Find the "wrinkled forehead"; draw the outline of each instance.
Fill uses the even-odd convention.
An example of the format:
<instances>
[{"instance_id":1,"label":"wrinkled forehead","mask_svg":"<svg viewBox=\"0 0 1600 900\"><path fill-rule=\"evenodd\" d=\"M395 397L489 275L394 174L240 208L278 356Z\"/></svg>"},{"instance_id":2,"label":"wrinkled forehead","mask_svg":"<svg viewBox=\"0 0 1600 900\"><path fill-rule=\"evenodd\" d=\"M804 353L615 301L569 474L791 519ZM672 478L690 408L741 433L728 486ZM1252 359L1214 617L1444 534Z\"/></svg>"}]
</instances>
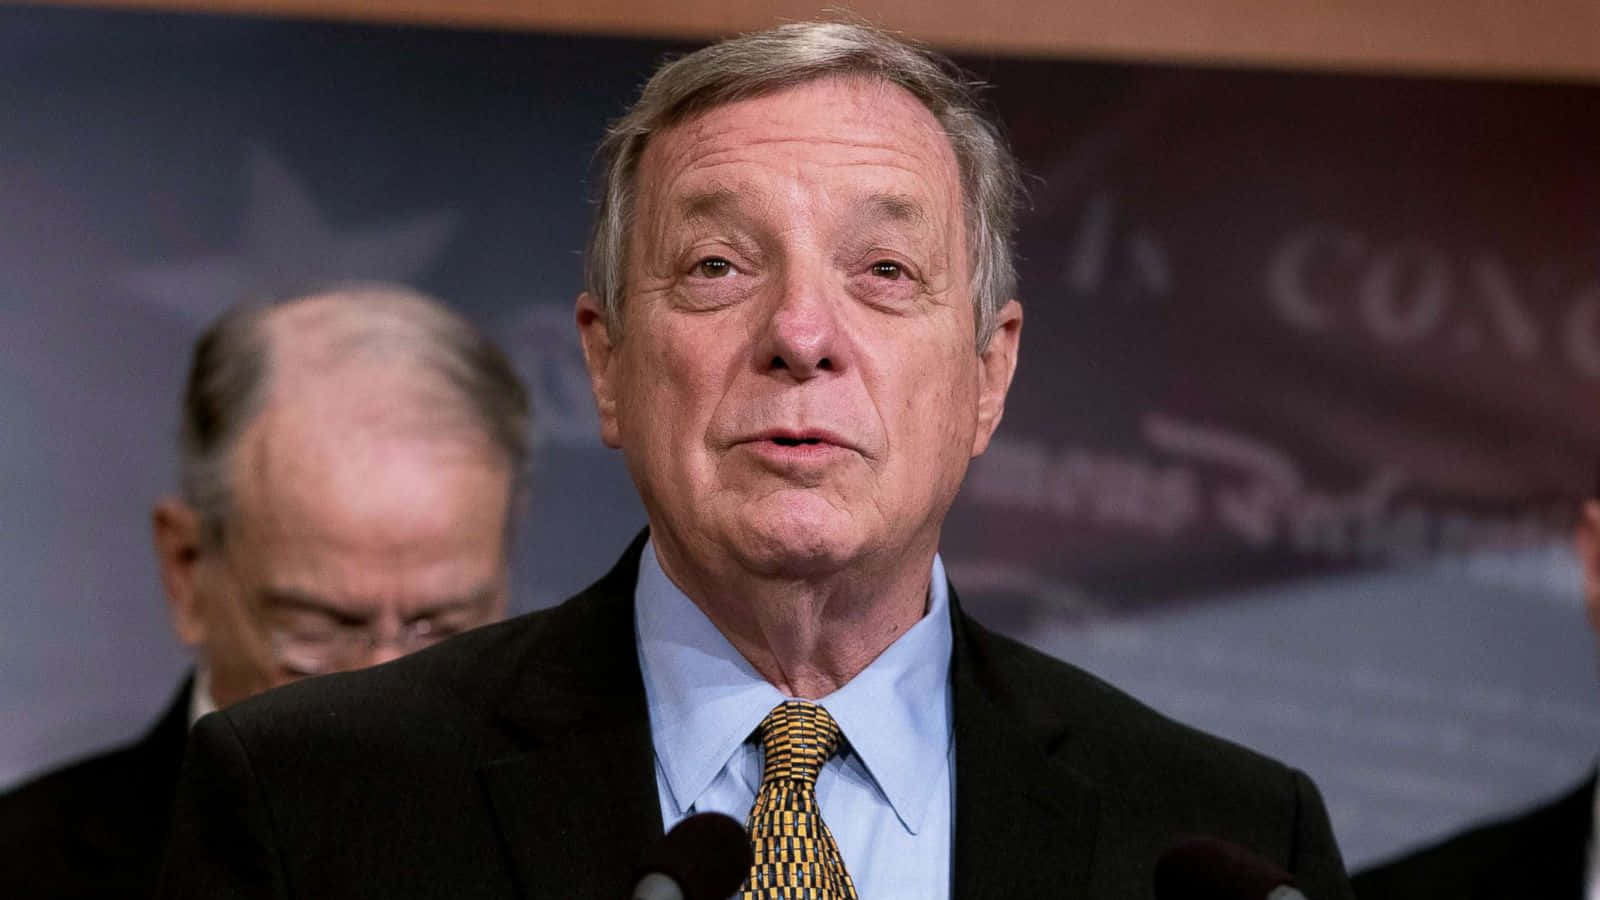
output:
<instances>
[{"instance_id":1,"label":"wrinkled forehead","mask_svg":"<svg viewBox=\"0 0 1600 900\"><path fill-rule=\"evenodd\" d=\"M883 78L861 75L823 77L719 104L696 112L656 132L646 144L635 178L638 186L635 237L649 242L653 227L709 194L758 190L765 185L748 180L763 175L800 185L859 186L862 196L900 197L943 225L960 225L962 205L959 165L950 140L932 112L909 91Z\"/></svg>"}]
</instances>

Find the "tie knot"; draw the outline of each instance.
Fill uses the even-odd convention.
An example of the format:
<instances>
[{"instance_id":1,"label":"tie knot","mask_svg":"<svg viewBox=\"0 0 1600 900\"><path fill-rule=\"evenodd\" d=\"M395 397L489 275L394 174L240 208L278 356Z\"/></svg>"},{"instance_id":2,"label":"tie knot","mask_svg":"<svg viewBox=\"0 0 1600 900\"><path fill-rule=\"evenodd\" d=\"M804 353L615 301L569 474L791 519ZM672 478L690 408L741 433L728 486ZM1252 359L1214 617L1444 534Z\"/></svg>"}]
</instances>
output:
<instances>
[{"instance_id":1,"label":"tie knot","mask_svg":"<svg viewBox=\"0 0 1600 900\"><path fill-rule=\"evenodd\" d=\"M770 711L758 728L763 745L765 758L763 784L778 779L799 781L814 785L821 767L840 747L842 735L837 723L823 707L806 701L786 701Z\"/></svg>"}]
</instances>

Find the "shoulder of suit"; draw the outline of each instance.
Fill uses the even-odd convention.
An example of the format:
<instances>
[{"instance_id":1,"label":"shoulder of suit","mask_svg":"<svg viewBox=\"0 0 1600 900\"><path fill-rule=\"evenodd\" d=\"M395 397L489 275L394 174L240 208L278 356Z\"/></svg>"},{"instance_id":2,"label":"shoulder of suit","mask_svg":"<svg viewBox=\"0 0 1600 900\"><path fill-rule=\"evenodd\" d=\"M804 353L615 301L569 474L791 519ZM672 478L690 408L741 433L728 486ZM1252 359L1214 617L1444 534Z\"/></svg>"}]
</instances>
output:
<instances>
[{"instance_id":1,"label":"shoulder of suit","mask_svg":"<svg viewBox=\"0 0 1600 900\"><path fill-rule=\"evenodd\" d=\"M1458 887L1462 896L1492 871L1514 870L1531 876L1563 844L1576 853L1584 852L1591 825L1595 780L1593 775L1575 789L1530 809L1479 824L1355 874L1351 880L1358 897L1379 899L1392 896L1448 896Z\"/></svg>"},{"instance_id":2,"label":"shoulder of suit","mask_svg":"<svg viewBox=\"0 0 1600 900\"><path fill-rule=\"evenodd\" d=\"M115 785L128 774L137 759L132 744L86 757L40 774L0 795L0 819L10 819L12 811L32 809L59 809L81 797L87 800Z\"/></svg>"},{"instance_id":3,"label":"shoulder of suit","mask_svg":"<svg viewBox=\"0 0 1600 900\"><path fill-rule=\"evenodd\" d=\"M142 739L56 768L0 794L0 856L13 860L26 846L46 847L89 829L102 829L109 823L128 818L147 820L162 812L149 793L170 786L174 776L154 767Z\"/></svg>"},{"instance_id":4,"label":"shoulder of suit","mask_svg":"<svg viewBox=\"0 0 1600 900\"><path fill-rule=\"evenodd\" d=\"M1235 784L1248 778L1283 785L1293 773L1287 766L1257 752L1168 717L1098 677L1067 662L990 631L968 619L962 625L970 640L972 663L983 670L976 675L996 700L1018 718L1034 723L1042 735L1057 731L1071 733L1074 753L1084 755L1108 769L1127 771L1134 778L1141 772L1182 774L1187 779L1217 778L1218 782Z\"/></svg>"}]
</instances>

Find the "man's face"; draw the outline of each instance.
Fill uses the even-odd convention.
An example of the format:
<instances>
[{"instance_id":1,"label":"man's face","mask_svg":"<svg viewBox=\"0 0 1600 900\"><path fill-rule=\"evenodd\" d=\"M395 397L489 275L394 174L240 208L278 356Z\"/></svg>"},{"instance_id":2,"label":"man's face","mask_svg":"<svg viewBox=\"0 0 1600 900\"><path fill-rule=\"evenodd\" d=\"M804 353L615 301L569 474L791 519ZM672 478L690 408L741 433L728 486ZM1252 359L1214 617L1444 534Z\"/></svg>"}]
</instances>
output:
<instances>
[{"instance_id":1,"label":"man's face","mask_svg":"<svg viewBox=\"0 0 1600 900\"><path fill-rule=\"evenodd\" d=\"M351 426L331 427L327 419L303 410L265 413L245 434L232 461L235 508L221 547L201 540L193 515L179 501L169 501L157 510L158 548L180 638L198 647L210 672L212 697L221 707L304 675L373 665L502 616L507 594L505 547L510 485L509 468L486 447L462 439L398 435Z\"/></svg>"},{"instance_id":2,"label":"man's face","mask_svg":"<svg viewBox=\"0 0 1600 900\"><path fill-rule=\"evenodd\" d=\"M632 227L622 341L613 344L590 297L579 298L579 317L607 443L622 448L658 536L693 556L728 554L748 571L784 575L828 572L858 560L934 550L941 521L961 482L968 461L985 447L999 416L1014 363L1021 308L1008 303L998 335L982 355L974 352L974 317L957 162L937 122L911 94L877 79L826 79L712 109L652 137L636 174L641 193Z\"/></svg>"}]
</instances>

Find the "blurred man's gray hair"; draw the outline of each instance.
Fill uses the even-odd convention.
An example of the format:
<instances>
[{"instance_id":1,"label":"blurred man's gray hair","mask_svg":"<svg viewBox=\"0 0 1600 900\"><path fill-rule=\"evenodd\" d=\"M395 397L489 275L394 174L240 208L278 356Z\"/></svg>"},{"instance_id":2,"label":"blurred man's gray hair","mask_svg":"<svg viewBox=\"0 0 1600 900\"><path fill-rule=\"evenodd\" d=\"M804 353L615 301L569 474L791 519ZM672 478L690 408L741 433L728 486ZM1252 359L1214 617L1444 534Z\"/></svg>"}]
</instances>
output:
<instances>
[{"instance_id":1,"label":"blurred man's gray hair","mask_svg":"<svg viewBox=\"0 0 1600 900\"><path fill-rule=\"evenodd\" d=\"M365 362L403 372L425 390L383 401L428 406L407 411L442 425L462 425L478 433L503 456L512 474L512 501L521 497L526 486L532 419L527 392L510 362L491 339L437 300L401 285L358 283L275 302L241 305L226 312L199 337L194 348L182 402L179 440L181 495L199 516L206 539L220 545L235 501L229 465L240 437L273 399L274 361L287 351L271 326L275 312L303 300L332 301L328 322L308 344L293 348L301 358L309 349L319 367Z\"/></svg>"},{"instance_id":2,"label":"blurred man's gray hair","mask_svg":"<svg viewBox=\"0 0 1600 900\"><path fill-rule=\"evenodd\" d=\"M861 25L840 23L795 23L724 41L668 63L653 75L632 108L610 128L597 153L602 190L586 257L586 290L600 303L612 340L620 339L630 226L637 202L637 169L650 136L709 108L827 77L856 75L879 78L907 90L929 110L949 138L960 171L978 349L988 346L999 308L1014 295L1016 278L1012 242L1021 190L1017 165L995 125L980 112L975 85L946 59L882 31Z\"/></svg>"}]
</instances>

